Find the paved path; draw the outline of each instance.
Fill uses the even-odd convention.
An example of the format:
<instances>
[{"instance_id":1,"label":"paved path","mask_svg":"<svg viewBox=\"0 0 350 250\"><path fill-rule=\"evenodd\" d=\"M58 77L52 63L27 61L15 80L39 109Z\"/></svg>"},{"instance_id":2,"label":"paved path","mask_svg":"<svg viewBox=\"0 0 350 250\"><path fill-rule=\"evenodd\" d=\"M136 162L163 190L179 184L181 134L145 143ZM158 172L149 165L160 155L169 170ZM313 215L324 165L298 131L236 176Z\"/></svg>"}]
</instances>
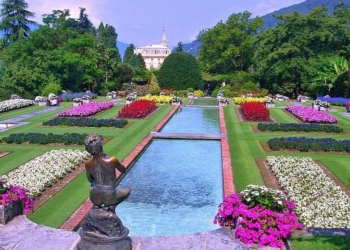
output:
<instances>
[{"instance_id":1,"label":"paved path","mask_svg":"<svg viewBox=\"0 0 350 250\"><path fill-rule=\"evenodd\" d=\"M28 124L28 122L22 122L22 121L35 116L47 113L52 111L57 110L61 108L60 106L52 106L45 109L22 115L12 118L0 121L0 124L8 124L8 126L6 127L0 127L0 132L1 132L5 131L14 127L22 126L23 125Z\"/></svg>"}]
</instances>

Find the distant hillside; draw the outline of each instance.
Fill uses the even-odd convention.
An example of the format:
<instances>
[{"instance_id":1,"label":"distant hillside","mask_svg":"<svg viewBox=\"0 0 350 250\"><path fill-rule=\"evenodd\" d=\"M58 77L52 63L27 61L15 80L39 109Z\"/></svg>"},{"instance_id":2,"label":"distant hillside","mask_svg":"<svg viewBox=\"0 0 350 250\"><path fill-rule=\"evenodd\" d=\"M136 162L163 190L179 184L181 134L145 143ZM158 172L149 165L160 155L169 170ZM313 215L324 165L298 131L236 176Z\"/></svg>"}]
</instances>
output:
<instances>
[{"instance_id":1,"label":"distant hillside","mask_svg":"<svg viewBox=\"0 0 350 250\"><path fill-rule=\"evenodd\" d=\"M265 23L262 27L260 31L263 31L268 28L272 28L277 26L278 19L273 16L278 15L296 12L301 12L299 13L306 14L310 12L310 11L318 6L322 6L328 8L329 12L333 14L334 7L341 2L344 2L348 6L350 6L350 0L307 0L304 2L287 7L262 16L260 17L264 19ZM200 48L200 41L194 41L190 43L183 44L183 50L191 54L196 57L198 56L198 52Z\"/></svg>"},{"instance_id":2,"label":"distant hillside","mask_svg":"<svg viewBox=\"0 0 350 250\"><path fill-rule=\"evenodd\" d=\"M126 49L130 44L125 43L118 41L117 42L117 47L121 56L122 60L123 59L124 55Z\"/></svg>"},{"instance_id":3,"label":"distant hillside","mask_svg":"<svg viewBox=\"0 0 350 250\"><path fill-rule=\"evenodd\" d=\"M334 9L335 6L340 3L343 2L348 6L350 6L350 0L305 0L307 1L297 4L293 5L289 7L283 8L281 9L265 15L260 17L264 19L265 23L262 27L261 30L262 31L268 28L272 28L277 26L278 20L278 19L274 17L274 15L278 15L290 13L297 12L304 14L308 13L313 9L319 6L322 6L327 8L330 13L333 13Z\"/></svg>"}]
</instances>

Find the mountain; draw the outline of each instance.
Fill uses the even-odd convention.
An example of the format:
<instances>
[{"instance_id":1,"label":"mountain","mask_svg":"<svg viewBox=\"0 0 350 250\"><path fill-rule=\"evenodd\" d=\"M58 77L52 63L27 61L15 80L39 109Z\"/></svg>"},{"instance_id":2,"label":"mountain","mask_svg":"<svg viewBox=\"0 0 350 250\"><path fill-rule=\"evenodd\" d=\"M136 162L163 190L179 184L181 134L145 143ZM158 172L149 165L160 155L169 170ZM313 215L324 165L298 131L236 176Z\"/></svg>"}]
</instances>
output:
<instances>
[{"instance_id":1,"label":"mountain","mask_svg":"<svg viewBox=\"0 0 350 250\"><path fill-rule=\"evenodd\" d=\"M122 59L124 57L124 53L126 49L130 44L128 44L123 42L117 41L117 47L121 56Z\"/></svg>"},{"instance_id":2,"label":"mountain","mask_svg":"<svg viewBox=\"0 0 350 250\"><path fill-rule=\"evenodd\" d=\"M303 14L307 14L313 9L319 6L322 6L328 8L329 12L333 14L334 7L341 2L344 2L348 6L350 6L350 0L306 0L304 2L287 7L281 9L265 15L260 17L265 20L265 24L261 27L260 32L261 32L268 28L272 28L277 26L278 20L274 15L280 15L289 13L298 12ZM200 48L200 42L196 40L190 43L183 44L183 51L191 54L196 57L198 56L198 52Z\"/></svg>"}]
</instances>

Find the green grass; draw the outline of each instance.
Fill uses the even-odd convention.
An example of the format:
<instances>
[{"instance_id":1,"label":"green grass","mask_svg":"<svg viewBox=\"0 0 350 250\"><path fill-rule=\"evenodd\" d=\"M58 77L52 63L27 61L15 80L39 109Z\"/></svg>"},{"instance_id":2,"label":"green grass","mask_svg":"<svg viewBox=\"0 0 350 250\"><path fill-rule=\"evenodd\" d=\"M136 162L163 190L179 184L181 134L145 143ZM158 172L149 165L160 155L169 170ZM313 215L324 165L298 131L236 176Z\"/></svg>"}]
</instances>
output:
<instances>
[{"instance_id":1,"label":"green grass","mask_svg":"<svg viewBox=\"0 0 350 250\"><path fill-rule=\"evenodd\" d=\"M20 109L12 110L0 113L0 122L9 119L22 115L33 112L45 109L46 107L35 105L27 107L25 107Z\"/></svg>"},{"instance_id":2,"label":"green grass","mask_svg":"<svg viewBox=\"0 0 350 250\"><path fill-rule=\"evenodd\" d=\"M345 250L349 249L350 243L350 237L330 236L318 236L316 237L302 237L296 238L291 240L293 250L313 250L317 249L324 250Z\"/></svg>"}]
</instances>

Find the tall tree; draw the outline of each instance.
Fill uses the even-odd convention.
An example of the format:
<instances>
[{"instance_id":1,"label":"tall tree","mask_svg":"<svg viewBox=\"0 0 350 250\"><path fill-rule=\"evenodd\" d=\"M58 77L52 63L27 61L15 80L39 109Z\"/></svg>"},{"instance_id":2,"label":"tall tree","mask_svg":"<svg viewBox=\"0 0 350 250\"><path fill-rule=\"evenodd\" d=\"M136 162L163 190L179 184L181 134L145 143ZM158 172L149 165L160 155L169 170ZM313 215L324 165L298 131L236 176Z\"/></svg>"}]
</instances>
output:
<instances>
[{"instance_id":1,"label":"tall tree","mask_svg":"<svg viewBox=\"0 0 350 250\"><path fill-rule=\"evenodd\" d=\"M350 97L350 8L343 3L340 3L335 7L334 12L335 20L334 24L336 33L334 37L335 37L335 45L339 52L339 55L347 59L348 64L348 68L347 91L347 96Z\"/></svg>"},{"instance_id":2,"label":"tall tree","mask_svg":"<svg viewBox=\"0 0 350 250\"><path fill-rule=\"evenodd\" d=\"M35 17L34 13L27 10L29 5L23 0L5 0L1 3L0 18L2 18L0 25L0 30L4 31L4 38L2 39L2 43L3 47L7 47L10 43L19 40L20 38L27 37L30 31L30 26L37 23L28 19Z\"/></svg>"},{"instance_id":3,"label":"tall tree","mask_svg":"<svg viewBox=\"0 0 350 250\"><path fill-rule=\"evenodd\" d=\"M178 42L177 46L176 47L176 52L183 52L183 43L182 42Z\"/></svg>"},{"instance_id":4,"label":"tall tree","mask_svg":"<svg viewBox=\"0 0 350 250\"><path fill-rule=\"evenodd\" d=\"M126 49L124 53L123 62L124 63L128 63L134 53L135 48L134 44L131 43Z\"/></svg>"},{"instance_id":5,"label":"tall tree","mask_svg":"<svg viewBox=\"0 0 350 250\"><path fill-rule=\"evenodd\" d=\"M214 27L200 34L201 46L198 59L201 67L203 70L213 74L228 74L234 71L247 71L251 65L254 53L254 41L253 36L256 35L259 28L263 23L262 18L257 18L250 20L251 13L247 12L242 12L244 13L232 14L225 23L221 21Z\"/></svg>"},{"instance_id":6,"label":"tall tree","mask_svg":"<svg viewBox=\"0 0 350 250\"><path fill-rule=\"evenodd\" d=\"M325 8L320 7L314 9L308 15L303 15L297 12L289 14L276 16L281 20L276 28L266 30L257 37L257 50L255 56L255 71L259 76L259 82L261 86L275 92L288 95L298 95L300 91L302 83L309 83L316 75L316 69L320 68L321 62L335 56L332 44L333 32L334 34L332 20Z\"/></svg>"}]
</instances>

